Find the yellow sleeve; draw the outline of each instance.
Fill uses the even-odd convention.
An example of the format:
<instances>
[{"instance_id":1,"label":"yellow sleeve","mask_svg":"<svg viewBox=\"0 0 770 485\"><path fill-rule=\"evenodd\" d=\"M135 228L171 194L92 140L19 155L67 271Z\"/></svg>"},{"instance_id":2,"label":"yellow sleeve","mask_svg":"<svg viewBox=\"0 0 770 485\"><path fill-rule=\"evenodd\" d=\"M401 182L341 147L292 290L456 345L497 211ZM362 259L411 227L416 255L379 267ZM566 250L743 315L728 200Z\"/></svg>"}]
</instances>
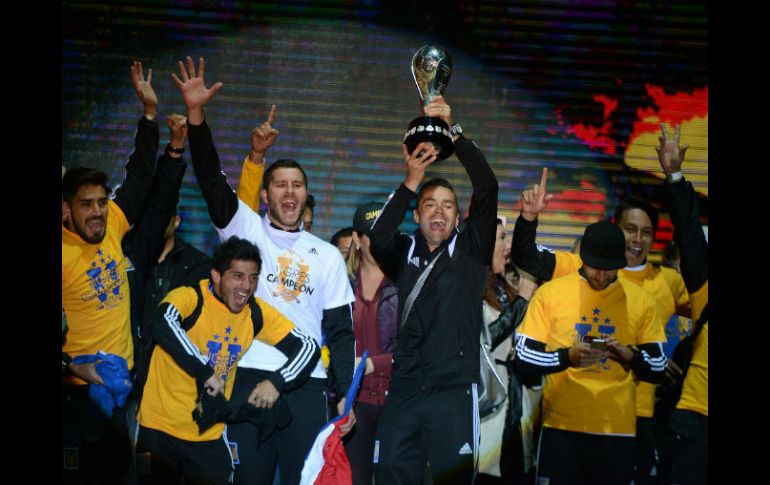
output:
<instances>
[{"instance_id":1,"label":"yellow sleeve","mask_svg":"<svg viewBox=\"0 0 770 485\"><path fill-rule=\"evenodd\" d=\"M129 230L130 226L125 215L122 210L113 200L108 200L108 224L114 227L120 235L121 239Z\"/></svg>"},{"instance_id":2,"label":"yellow sleeve","mask_svg":"<svg viewBox=\"0 0 770 485\"><path fill-rule=\"evenodd\" d=\"M264 170L264 163L259 164L251 162L247 156L244 161L236 192L238 198L248 205L254 212L258 212L260 203L259 198L259 191Z\"/></svg>"},{"instance_id":3,"label":"yellow sleeve","mask_svg":"<svg viewBox=\"0 0 770 485\"><path fill-rule=\"evenodd\" d=\"M661 270L667 284L671 291L675 304L675 313L681 316L690 317L692 313L690 305L690 299L683 279L679 273L670 268L662 267Z\"/></svg>"},{"instance_id":4,"label":"yellow sleeve","mask_svg":"<svg viewBox=\"0 0 770 485\"><path fill-rule=\"evenodd\" d=\"M161 303L168 303L174 306L179 311L180 321L192 314L196 307L198 302L198 297L194 287L182 286L175 289L168 293Z\"/></svg>"},{"instance_id":5,"label":"yellow sleeve","mask_svg":"<svg viewBox=\"0 0 770 485\"><path fill-rule=\"evenodd\" d=\"M535 292L528 306L522 323L517 333L525 335L528 337L543 343L548 344L550 337L550 322L546 315L543 287L539 287Z\"/></svg>"},{"instance_id":6,"label":"yellow sleeve","mask_svg":"<svg viewBox=\"0 0 770 485\"><path fill-rule=\"evenodd\" d=\"M555 265L553 274L551 279L555 279L562 276L572 273L577 272L582 265L582 261L579 255L572 253L561 251L555 251Z\"/></svg>"},{"instance_id":7,"label":"yellow sleeve","mask_svg":"<svg viewBox=\"0 0 770 485\"><path fill-rule=\"evenodd\" d=\"M295 326L292 322L275 308L260 298L254 298L262 311L263 321L263 326L259 333L255 338L269 345L275 345L287 336Z\"/></svg>"},{"instance_id":8,"label":"yellow sleeve","mask_svg":"<svg viewBox=\"0 0 770 485\"><path fill-rule=\"evenodd\" d=\"M644 293L643 297L639 299L642 306L641 311L642 311L641 330L638 335L637 345L642 344L658 342L666 342L665 327L666 322L661 320L661 316L653 299L645 290L639 287L639 291Z\"/></svg>"}]
</instances>

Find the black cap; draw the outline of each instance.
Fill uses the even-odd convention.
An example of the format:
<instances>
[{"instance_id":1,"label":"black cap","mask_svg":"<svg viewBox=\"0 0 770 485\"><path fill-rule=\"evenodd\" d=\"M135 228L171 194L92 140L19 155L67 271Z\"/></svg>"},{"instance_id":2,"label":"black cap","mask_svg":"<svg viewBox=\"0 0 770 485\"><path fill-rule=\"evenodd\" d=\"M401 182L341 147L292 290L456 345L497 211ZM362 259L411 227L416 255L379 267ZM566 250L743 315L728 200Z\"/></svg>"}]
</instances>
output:
<instances>
[{"instance_id":1,"label":"black cap","mask_svg":"<svg viewBox=\"0 0 770 485\"><path fill-rule=\"evenodd\" d=\"M628 265L625 253L625 238L623 232L618 226L607 221L602 221L590 225L586 227L581 243L580 252L580 256L583 262L587 265L594 268L606 270L611 270L620 269Z\"/></svg>"},{"instance_id":2,"label":"black cap","mask_svg":"<svg viewBox=\"0 0 770 485\"><path fill-rule=\"evenodd\" d=\"M371 201L357 208L353 220L353 229L360 234L366 234L368 235L374 222L382 211L383 204Z\"/></svg>"}]
</instances>

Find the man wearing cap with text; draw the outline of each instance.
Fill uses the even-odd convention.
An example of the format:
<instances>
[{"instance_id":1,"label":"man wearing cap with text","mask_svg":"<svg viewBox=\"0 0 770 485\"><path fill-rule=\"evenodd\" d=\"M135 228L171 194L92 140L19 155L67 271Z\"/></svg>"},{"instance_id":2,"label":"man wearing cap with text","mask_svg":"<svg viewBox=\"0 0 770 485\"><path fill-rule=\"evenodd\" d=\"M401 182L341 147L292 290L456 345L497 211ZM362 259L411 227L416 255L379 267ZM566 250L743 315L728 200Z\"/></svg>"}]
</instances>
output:
<instances>
[{"instance_id":1,"label":"man wearing cap with text","mask_svg":"<svg viewBox=\"0 0 770 485\"><path fill-rule=\"evenodd\" d=\"M578 271L545 283L533 296L516 342L514 370L523 380L546 375L543 396L543 424L538 461L538 483L558 484L605 484L630 483L634 470L634 441L636 421L634 379L657 383L663 377L667 362L662 350L665 334L658 322L655 302L647 292L636 284L616 277L618 270L626 266L625 239L621 228L609 222L603 221L588 226L582 239L580 254L583 264Z\"/></svg>"}]
</instances>

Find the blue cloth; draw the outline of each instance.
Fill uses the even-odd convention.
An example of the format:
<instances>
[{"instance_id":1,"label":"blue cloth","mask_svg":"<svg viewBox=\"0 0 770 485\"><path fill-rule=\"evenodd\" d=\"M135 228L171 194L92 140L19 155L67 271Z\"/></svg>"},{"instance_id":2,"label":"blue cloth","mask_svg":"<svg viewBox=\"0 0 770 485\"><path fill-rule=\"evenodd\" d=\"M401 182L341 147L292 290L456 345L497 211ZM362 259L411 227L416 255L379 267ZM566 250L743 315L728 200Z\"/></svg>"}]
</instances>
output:
<instances>
[{"instance_id":1,"label":"blue cloth","mask_svg":"<svg viewBox=\"0 0 770 485\"><path fill-rule=\"evenodd\" d=\"M123 406L132 388L132 384L129 373L126 360L119 356L99 351L97 354L89 354L77 356L73 360L73 364L81 364L98 362L95 367L96 371L102 379L105 384L89 384L89 395L107 416L111 416L114 408Z\"/></svg>"}]
</instances>

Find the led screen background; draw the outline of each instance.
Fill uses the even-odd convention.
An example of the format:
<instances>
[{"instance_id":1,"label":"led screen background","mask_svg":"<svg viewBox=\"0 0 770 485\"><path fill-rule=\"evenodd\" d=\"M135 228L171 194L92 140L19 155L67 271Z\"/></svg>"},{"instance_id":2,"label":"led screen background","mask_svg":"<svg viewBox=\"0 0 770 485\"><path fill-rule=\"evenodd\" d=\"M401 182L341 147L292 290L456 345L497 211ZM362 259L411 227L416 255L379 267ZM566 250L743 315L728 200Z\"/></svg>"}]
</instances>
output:
<instances>
[{"instance_id":1,"label":"led screen background","mask_svg":"<svg viewBox=\"0 0 770 485\"><path fill-rule=\"evenodd\" d=\"M622 195L635 193L662 208L661 175L655 152L660 122L682 125L682 142L690 144L684 173L700 193L705 223L708 215L708 101L706 6L699 2L549 1L403 2L245 2L216 1L138 2L64 2L62 30L62 159L64 166L88 165L107 171L113 184L120 182L142 106L132 89L128 70L134 58L153 68L153 84L160 98L160 115L185 111L179 94L169 75L186 55L206 57L206 83L225 82L205 111L228 179L234 188L249 147L249 131L265 119L271 102L278 106L276 125L281 134L267 159L295 158L308 172L310 192L317 200L314 233L327 240L338 229L351 224L356 204L370 200L383 200L404 179L405 170L400 148L405 129L418 112L418 94L409 69L412 53L426 43L441 46L451 54L455 68L446 95L455 119L482 149L500 181L500 214L511 220L518 214L517 201L523 188L538 181L542 166L550 167L549 189L557 195L548 212L542 215L537 242L558 249L569 249L586 224L610 216ZM203 200L189 166L180 196L181 235L206 252L217 242ZM432 166L427 176L445 176L456 187L462 211L467 211L471 187L459 162L453 157ZM664 210L655 250L671 237L670 224ZM161 145L168 137L165 124L161 124Z\"/></svg>"}]
</instances>

